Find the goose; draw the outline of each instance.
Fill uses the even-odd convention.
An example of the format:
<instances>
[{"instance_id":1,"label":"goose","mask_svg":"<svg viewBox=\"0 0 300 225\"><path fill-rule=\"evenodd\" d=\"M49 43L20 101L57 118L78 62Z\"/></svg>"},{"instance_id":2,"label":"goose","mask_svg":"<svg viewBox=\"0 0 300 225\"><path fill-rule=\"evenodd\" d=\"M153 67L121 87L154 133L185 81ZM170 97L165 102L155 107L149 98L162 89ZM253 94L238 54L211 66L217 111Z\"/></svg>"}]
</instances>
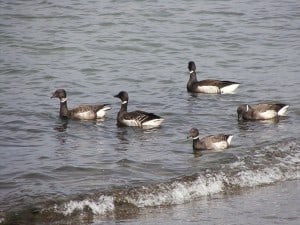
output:
<instances>
[{"instance_id":1,"label":"goose","mask_svg":"<svg viewBox=\"0 0 300 225\"><path fill-rule=\"evenodd\" d=\"M137 111L127 112L127 109L129 97L127 92L126 91L122 91L113 97L115 97L121 99L121 107L119 113L118 111L117 120L117 125L119 126L123 126L144 127L156 127L160 126L164 119L152 113L150 113L138 110Z\"/></svg>"},{"instance_id":2,"label":"goose","mask_svg":"<svg viewBox=\"0 0 300 225\"><path fill-rule=\"evenodd\" d=\"M224 134L211 135L204 137L200 139L199 136L199 132L197 128L191 128L187 137L188 139L192 138L193 140L193 150L197 151L210 150L221 150L225 149L229 147L232 139L233 137L232 135Z\"/></svg>"},{"instance_id":3,"label":"goose","mask_svg":"<svg viewBox=\"0 0 300 225\"><path fill-rule=\"evenodd\" d=\"M59 114L62 119L72 119L91 120L103 118L106 114L106 111L110 110L111 108L108 104L88 105L80 105L73 109L69 110L67 106L67 95L65 90L63 89L57 89L53 94L51 98L58 98L60 101L60 112Z\"/></svg>"},{"instance_id":4,"label":"goose","mask_svg":"<svg viewBox=\"0 0 300 225\"><path fill-rule=\"evenodd\" d=\"M266 103L262 103L254 105L244 104L243 104L237 107L238 120L266 120L278 118L280 116L284 116L289 106L285 104L279 103L270 104Z\"/></svg>"},{"instance_id":5,"label":"goose","mask_svg":"<svg viewBox=\"0 0 300 225\"><path fill-rule=\"evenodd\" d=\"M217 94L224 94L233 93L237 89L240 84L240 83L229 81L211 80L211 79L199 81L197 80L196 71L196 67L195 62L191 61L188 63L188 67L190 75L190 76L189 80L187 84L187 91L192 93L196 93Z\"/></svg>"}]
</instances>

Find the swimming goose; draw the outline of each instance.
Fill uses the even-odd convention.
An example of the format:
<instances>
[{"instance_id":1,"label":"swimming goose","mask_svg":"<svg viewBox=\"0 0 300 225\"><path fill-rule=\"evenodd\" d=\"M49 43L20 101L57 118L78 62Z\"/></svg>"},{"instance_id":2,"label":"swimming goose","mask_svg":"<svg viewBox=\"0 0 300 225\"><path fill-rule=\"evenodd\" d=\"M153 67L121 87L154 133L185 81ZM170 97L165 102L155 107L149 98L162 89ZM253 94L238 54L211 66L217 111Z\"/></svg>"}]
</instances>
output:
<instances>
[{"instance_id":1,"label":"swimming goose","mask_svg":"<svg viewBox=\"0 0 300 225\"><path fill-rule=\"evenodd\" d=\"M63 119L77 119L90 120L102 118L105 116L107 110L110 110L111 108L108 104L96 105L81 105L69 110L67 106L67 95L65 90L63 89L57 89L53 94L51 98L58 98L60 101L60 117Z\"/></svg>"},{"instance_id":2,"label":"swimming goose","mask_svg":"<svg viewBox=\"0 0 300 225\"><path fill-rule=\"evenodd\" d=\"M189 80L187 84L187 88L188 92L197 93L218 94L223 94L232 93L237 89L240 84L240 83L230 81L210 80L205 80L199 81L197 80L196 71L196 67L195 62L191 61L188 63L188 67L190 75L190 76Z\"/></svg>"},{"instance_id":3,"label":"swimming goose","mask_svg":"<svg viewBox=\"0 0 300 225\"><path fill-rule=\"evenodd\" d=\"M117 125L120 126L128 126L147 127L155 127L160 126L164 119L152 113L148 113L143 111L137 111L127 112L127 108L129 97L128 98L128 93L124 91L122 91L118 94L113 97L120 98L121 100L121 107L119 113L118 111L117 120Z\"/></svg>"},{"instance_id":4,"label":"swimming goose","mask_svg":"<svg viewBox=\"0 0 300 225\"><path fill-rule=\"evenodd\" d=\"M193 139L193 150L222 150L228 148L231 142L233 136L231 135L220 134L216 135L212 135L204 137L201 139L199 139L199 132L197 128L192 128L189 132L189 133L187 137L188 139L191 138Z\"/></svg>"},{"instance_id":5,"label":"swimming goose","mask_svg":"<svg viewBox=\"0 0 300 225\"><path fill-rule=\"evenodd\" d=\"M259 104L253 105L245 104L241 105L237 108L238 120L265 120L277 118L280 116L284 116L289 106L289 105L279 103L275 104L269 104L263 103L265 104Z\"/></svg>"}]
</instances>

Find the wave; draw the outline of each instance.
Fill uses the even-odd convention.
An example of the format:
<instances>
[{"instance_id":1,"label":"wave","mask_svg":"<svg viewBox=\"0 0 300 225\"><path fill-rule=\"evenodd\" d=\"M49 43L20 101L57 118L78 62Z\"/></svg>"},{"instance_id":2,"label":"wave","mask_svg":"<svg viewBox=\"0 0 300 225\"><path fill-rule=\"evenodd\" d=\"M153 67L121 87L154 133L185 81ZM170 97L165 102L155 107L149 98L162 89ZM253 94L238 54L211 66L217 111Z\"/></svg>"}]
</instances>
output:
<instances>
[{"instance_id":1,"label":"wave","mask_svg":"<svg viewBox=\"0 0 300 225\"><path fill-rule=\"evenodd\" d=\"M233 192L239 189L248 188L275 183L280 181L291 180L300 178L300 145L293 141L281 143L273 146L268 146L261 150L251 150L246 155L239 157L237 161L223 165L218 169L208 169L192 175L179 177L170 181L157 184L127 188L123 188L105 193L98 193L96 198L93 197L81 200L71 200L66 202L59 206L56 206L56 211L68 216L76 211L82 211L88 207L94 214L103 214L115 210L121 205L126 205L137 208L180 204L195 200L201 197L223 192Z\"/></svg>"},{"instance_id":2,"label":"wave","mask_svg":"<svg viewBox=\"0 0 300 225\"><path fill-rule=\"evenodd\" d=\"M250 188L262 185L266 185L288 180L300 179L300 145L295 141L284 141L280 143L260 149L251 149L236 156L238 160L222 164L217 168L208 168L191 175L181 176L168 181L155 184L148 184L132 187L123 187L113 188L107 191L98 191L49 202L39 207L38 214L43 218L47 218L50 214L52 219L55 217L59 218L63 217L72 218L75 216L91 215L89 216L113 215L122 212L135 212L142 208L147 207L167 206L181 204L193 201L205 196L209 196L218 193L234 193L245 188Z\"/></svg>"}]
</instances>

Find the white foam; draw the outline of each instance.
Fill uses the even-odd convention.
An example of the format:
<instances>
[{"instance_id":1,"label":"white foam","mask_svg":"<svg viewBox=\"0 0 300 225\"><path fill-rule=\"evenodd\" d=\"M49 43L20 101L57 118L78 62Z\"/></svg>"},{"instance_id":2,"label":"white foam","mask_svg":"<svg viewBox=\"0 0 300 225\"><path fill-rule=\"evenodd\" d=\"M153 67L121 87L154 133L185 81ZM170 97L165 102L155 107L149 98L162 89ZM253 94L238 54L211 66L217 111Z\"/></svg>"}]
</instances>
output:
<instances>
[{"instance_id":1,"label":"white foam","mask_svg":"<svg viewBox=\"0 0 300 225\"><path fill-rule=\"evenodd\" d=\"M137 197L133 198L129 196L126 197L126 200L138 207L169 205L180 204L191 201L200 197L222 192L229 188L236 187L242 188L249 187L254 187L262 185L271 184L279 181L283 181L291 179L300 179L300 171L298 171L294 163L294 168L290 166L286 165L287 169L283 171L281 163L273 167L269 167L255 170L247 168L245 162L236 162L228 166L232 168L246 169L234 174L227 174L221 171L216 174L208 173L200 175L196 180L188 182L180 181L167 185L165 184L161 184L158 189L160 191L140 193ZM300 160L296 160L298 164Z\"/></svg>"},{"instance_id":2,"label":"white foam","mask_svg":"<svg viewBox=\"0 0 300 225\"><path fill-rule=\"evenodd\" d=\"M300 152L298 152L299 146L293 142L291 143L283 143L279 145L269 146L250 155L242 156L239 160L232 163L222 165L222 169L217 171L212 171L208 169L200 174L194 175L190 177L182 177L169 182L135 188L133 192L126 190L118 192L119 201L129 203L140 208L145 207L181 204L192 201L201 197L232 190L236 188L254 187L292 179L300 179L300 172L299 168L300 158ZM66 215L70 215L78 210L81 212L88 208L96 215L102 215L107 213L111 213L115 210L113 192L112 196L102 195L96 200L87 199L79 201L70 201L65 204L60 211ZM253 162L259 164L259 167L253 166ZM272 161L276 158L276 163L267 163ZM278 156L271 154L278 153Z\"/></svg>"},{"instance_id":3,"label":"white foam","mask_svg":"<svg viewBox=\"0 0 300 225\"><path fill-rule=\"evenodd\" d=\"M282 143L279 145L272 146L268 146L264 149L262 153L255 154L251 160L253 162L260 164L265 164L266 167L258 169L253 169L253 165L250 163L250 169L247 163L248 159L242 159L229 165L230 170L239 170L239 172L233 176L228 178L228 184L241 187L253 187L262 185L271 184L280 181L284 181L294 179L299 179L300 177L299 162L300 164L300 152L297 152L290 154L289 152L294 150L297 151L298 148L294 142L289 143ZM278 153L279 156L272 156L276 158L276 164L271 164L267 162L265 157L268 152L272 155L274 153ZM279 155L289 153L284 157L282 157ZM274 161L271 157L268 161Z\"/></svg>"},{"instance_id":4,"label":"white foam","mask_svg":"<svg viewBox=\"0 0 300 225\"><path fill-rule=\"evenodd\" d=\"M114 210L114 206L113 197L109 196L100 196L98 200L93 200L87 199L79 201L73 200L70 201L64 204L64 206L61 212L65 215L70 215L76 211L82 211L87 207L96 215L101 215Z\"/></svg>"},{"instance_id":5,"label":"white foam","mask_svg":"<svg viewBox=\"0 0 300 225\"><path fill-rule=\"evenodd\" d=\"M216 193L220 193L226 190L226 188L237 187L241 188L248 187L253 187L290 179L300 179L300 171L285 171L278 167L273 168L266 168L259 170L249 170L241 171L232 176L229 176L223 172L219 172L218 174L213 174L209 171L208 173L200 175L194 181L176 181L172 183L158 185L154 188L148 187L142 187L138 190L138 194L133 196L128 195L123 197L125 202L140 208L157 206L181 204L192 201L203 196L208 196ZM102 215L113 212L115 208L114 203L114 198L111 196L102 196L97 200L93 200L87 199L79 201L70 201L64 204L63 209L58 210L65 215L71 215L77 211L81 213L87 208L91 210L94 215ZM245 165L242 163L236 163L236 161L232 167L239 167ZM128 192L124 192L125 195Z\"/></svg>"},{"instance_id":6,"label":"white foam","mask_svg":"<svg viewBox=\"0 0 300 225\"><path fill-rule=\"evenodd\" d=\"M163 187L159 188L163 191L156 193L142 194L135 199L128 197L125 199L129 202L139 207L153 206L166 205L181 204L203 196L205 196L222 191L223 187L222 178L221 180L218 176L216 177L213 176L209 178L198 177L195 181L191 182L175 182L169 187Z\"/></svg>"},{"instance_id":7,"label":"white foam","mask_svg":"<svg viewBox=\"0 0 300 225\"><path fill-rule=\"evenodd\" d=\"M274 183L279 181L283 181L291 179L300 179L300 171L296 168L300 161L300 159L295 159L289 165L283 163L284 165L279 164L273 167L268 167L254 170L247 168L247 164L243 161L235 162L228 166L232 169L238 168L239 170L243 168L245 169L234 174L220 171L217 173L213 173L210 171L206 171L206 173L198 175L198 177L193 180L188 179L185 181L184 179L168 183L163 183L156 186L144 187L140 187L133 196L129 195L125 190L123 198L125 202L140 208L144 207L148 207L168 205L174 205L181 204L192 201L203 196L208 196L216 193L220 193L228 189L239 187L237 188L254 187ZM80 201L71 201L65 204L62 211L64 215L70 215L78 210L81 212L87 207L96 215L102 215L106 213L112 213L115 208L114 203L114 198L111 196L102 196L97 200L92 200L88 199ZM286 170L282 168L286 166Z\"/></svg>"},{"instance_id":8,"label":"white foam","mask_svg":"<svg viewBox=\"0 0 300 225\"><path fill-rule=\"evenodd\" d=\"M285 180L285 175L281 172L279 168L264 168L266 169L255 171L250 171L252 170L246 171L242 171L237 174L237 175L231 182L232 185L237 185L240 187L254 187L256 186L270 184L276 182L276 181Z\"/></svg>"}]
</instances>

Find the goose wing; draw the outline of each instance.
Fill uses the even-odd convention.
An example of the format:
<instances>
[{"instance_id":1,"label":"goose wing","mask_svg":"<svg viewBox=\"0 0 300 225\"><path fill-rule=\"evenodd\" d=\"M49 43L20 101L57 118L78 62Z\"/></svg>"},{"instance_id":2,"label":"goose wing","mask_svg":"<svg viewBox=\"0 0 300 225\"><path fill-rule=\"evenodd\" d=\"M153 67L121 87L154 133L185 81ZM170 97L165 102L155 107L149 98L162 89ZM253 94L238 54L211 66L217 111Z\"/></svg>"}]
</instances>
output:
<instances>
[{"instance_id":1,"label":"goose wing","mask_svg":"<svg viewBox=\"0 0 300 225\"><path fill-rule=\"evenodd\" d=\"M235 82L229 81L213 80L210 79L206 80L198 81L197 84L199 86L215 86L219 88L222 88L230 85L237 84L239 83Z\"/></svg>"},{"instance_id":2,"label":"goose wing","mask_svg":"<svg viewBox=\"0 0 300 225\"><path fill-rule=\"evenodd\" d=\"M190 88L196 92L216 94L223 93L233 93L235 89L239 86L239 83L234 82L230 81L212 80L201 80L203 81L198 81L192 84L192 88Z\"/></svg>"},{"instance_id":3,"label":"goose wing","mask_svg":"<svg viewBox=\"0 0 300 225\"><path fill-rule=\"evenodd\" d=\"M81 105L69 111L70 116L74 118L83 119L88 119L86 120L100 118L104 117L105 113L105 111L111 109L111 107L107 104L101 104L97 105Z\"/></svg>"},{"instance_id":4,"label":"goose wing","mask_svg":"<svg viewBox=\"0 0 300 225\"><path fill-rule=\"evenodd\" d=\"M219 134L217 135L212 135L205 137L200 140L200 142L204 143L207 149L209 150L213 149L215 150L219 150L224 149L228 147L231 141L232 137L231 135Z\"/></svg>"},{"instance_id":5,"label":"goose wing","mask_svg":"<svg viewBox=\"0 0 300 225\"><path fill-rule=\"evenodd\" d=\"M265 112L269 110L272 110L277 112L281 110L282 108L287 106L288 105L279 103L275 104L271 104L261 103L263 104L259 104L251 106L252 108L253 109L258 112Z\"/></svg>"},{"instance_id":6,"label":"goose wing","mask_svg":"<svg viewBox=\"0 0 300 225\"><path fill-rule=\"evenodd\" d=\"M150 113L142 111L136 110L138 111L135 111L129 112L124 115L124 119L127 120L134 120L138 122L138 123L142 125L145 122L155 119L159 119L162 118L152 113Z\"/></svg>"},{"instance_id":7,"label":"goose wing","mask_svg":"<svg viewBox=\"0 0 300 225\"><path fill-rule=\"evenodd\" d=\"M106 109L106 110L110 109L110 108L109 104L99 104L95 105L80 105L75 108L74 108L71 110L70 111L74 113L78 113L91 112L95 112L95 113L100 110L102 109Z\"/></svg>"},{"instance_id":8,"label":"goose wing","mask_svg":"<svg viewBox=\"0 0 300 225\"><path fill-rule=\"evenodd\" d=\"M216 135L210 135L205 137L200 140L203 142L210 143L214 143L223 141L227 141L227 139L228 139L230 135L220 134Z\"/></svg>"}]
</instances>

